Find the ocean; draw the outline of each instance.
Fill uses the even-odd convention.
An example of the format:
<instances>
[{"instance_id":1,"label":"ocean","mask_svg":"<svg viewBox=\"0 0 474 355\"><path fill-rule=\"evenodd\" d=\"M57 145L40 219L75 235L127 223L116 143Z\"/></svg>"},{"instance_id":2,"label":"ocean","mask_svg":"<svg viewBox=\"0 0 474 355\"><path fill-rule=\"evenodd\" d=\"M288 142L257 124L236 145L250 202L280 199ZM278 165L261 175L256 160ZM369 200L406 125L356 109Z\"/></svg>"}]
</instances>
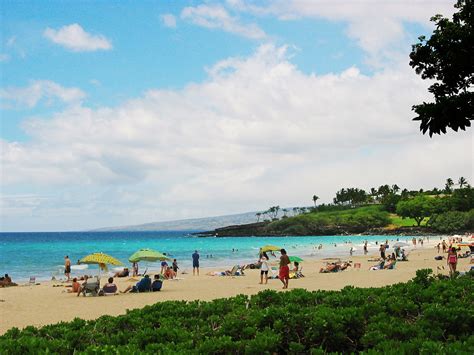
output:
<instances>
[{"instance_id":1,"label":"ocean","mask_svg":"<svg viewBox=\"0 0 474 355\"><path fill-rule=\"evenodd\" d=\"M397 237L375 236L303 236L275 237L246 237L204 238L192 236L191 232L161 231L163 232L54 232L32 233L0 233L0 275L7 273L15 280L24 281L33 276L38 280L50 280L53 276L57 278L63 277L64 256L68 254L73 264L90 253L101 252L108 254L122 261L125 265L129 266L128 257L140 248L149 248L157 250L177 259L181 270L189 270L192 264L191 255L195 250L199 250L201 267L217 267L230 268L234 265L257 261L259 247L269 244L285 248L289 254L301 257L348 257L351 246L355 248L354 256L363 254L363 242L368 239L370 251L375 252L379 247L374 243L389 240L395 241ZM87 273L94 274L98 270L96 266L90 265L87 270L73 270L73 276ZM159 263L140 263L141 271L146 267L155 270L160 268ZM411 240L411 237L402 237L403 241ZM324 245L321 250L316 249L319 244Z\"/></svg>"}]
</instances>

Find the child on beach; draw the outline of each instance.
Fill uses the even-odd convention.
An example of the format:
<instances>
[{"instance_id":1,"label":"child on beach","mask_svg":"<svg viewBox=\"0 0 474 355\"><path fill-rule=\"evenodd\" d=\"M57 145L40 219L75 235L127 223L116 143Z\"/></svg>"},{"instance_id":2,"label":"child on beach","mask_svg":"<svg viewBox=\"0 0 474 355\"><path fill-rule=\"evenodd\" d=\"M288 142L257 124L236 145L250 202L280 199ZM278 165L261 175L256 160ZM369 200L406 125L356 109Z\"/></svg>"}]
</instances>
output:
<instances>
[{"instance_id":1,"label":"child on beach","mask_svg":"<svg viewBox=\"0 0 474 355\"><path fill-rule=\"evenodd\" d=\"M172 264L172 268L176 275L177 275L178 269L179 269L177 261L177 259L174 259Z\"/></svg>"}]
</instances>

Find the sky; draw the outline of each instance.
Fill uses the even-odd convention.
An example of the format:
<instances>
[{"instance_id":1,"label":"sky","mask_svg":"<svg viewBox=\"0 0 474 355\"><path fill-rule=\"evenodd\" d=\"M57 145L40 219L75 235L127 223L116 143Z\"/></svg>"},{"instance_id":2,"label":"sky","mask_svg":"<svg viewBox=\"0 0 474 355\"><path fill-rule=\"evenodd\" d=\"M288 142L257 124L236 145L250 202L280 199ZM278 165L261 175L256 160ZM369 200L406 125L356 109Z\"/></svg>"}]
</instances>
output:
<instances>
[{"instance_id":1,"label":"sky","mask_svg":"<svg viewBox=\"0 0 474 355\"><path fill-rule=\"evenodd\" d=\"M0 174L0 231L67 231L265 210L271 206L311 206L313 194L319 195L321 204L331 202L336 191L344 187L369 188L391 183L411 189L443 187L446 179L464 177L473 182L473 139L472 130L428 138L420 133L411 106L432 99L426 88L431 84L421 79L408 64L410 49L420 35L429 35L434 28L428 19L435 14L452 15L454 0L286 0L264 1L231 0L223 1L5 1L1 1Z\"/></svg>"}]
</instances>

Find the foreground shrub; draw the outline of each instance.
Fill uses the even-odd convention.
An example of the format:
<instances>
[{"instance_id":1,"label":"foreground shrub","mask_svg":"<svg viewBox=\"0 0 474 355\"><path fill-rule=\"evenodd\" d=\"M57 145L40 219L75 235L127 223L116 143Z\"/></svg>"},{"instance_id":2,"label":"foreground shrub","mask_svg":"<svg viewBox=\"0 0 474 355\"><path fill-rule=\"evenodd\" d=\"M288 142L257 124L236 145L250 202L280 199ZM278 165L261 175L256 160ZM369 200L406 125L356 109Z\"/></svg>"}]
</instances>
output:
<instances>
[{"instance_id":1,"label":"foreground shrub","mask_svg":"<svg viewBox=\"0 0 474 355\"><path fill-rule=\"evenodd\" d=\"M268 290L250 297L241 295L228 299L221 299L210 302L163 302L116 317L105 316L93 321L76 320L40 328L28 327L23 330L12 329L0 338L0 354L32 353L87 354L110 353L145 353L262 354L306 353L321 354L329 352L352 353L356 352L414 354L474 353L474 273L451 279L435 278L426 270L420 270L412 281L387 287L363 289L347 287L340 291L322 291L310 292L300 289L282 293Z\"/></svg>"}]
</instances>

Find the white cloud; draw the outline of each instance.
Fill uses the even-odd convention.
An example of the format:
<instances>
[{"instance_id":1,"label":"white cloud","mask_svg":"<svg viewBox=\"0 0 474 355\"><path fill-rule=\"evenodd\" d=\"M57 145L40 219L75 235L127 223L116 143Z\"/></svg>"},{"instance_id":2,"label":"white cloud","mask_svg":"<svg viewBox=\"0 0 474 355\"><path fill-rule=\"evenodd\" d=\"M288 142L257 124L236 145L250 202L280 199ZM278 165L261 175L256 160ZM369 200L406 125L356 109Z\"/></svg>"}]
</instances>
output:
<instances>
[{"instance_id":1,"label":"white cloud","mask_svg":"<svg viewBox=\"0 0 474 355\"><path fill-rule=\"evenodd\" d=\"M381 1L377 0L367 1L339 0L330 1L324 0L279 0L273 1L227 0L228 6L238 11L259 16L276 16L282 20L293 20L301 18L327 19L333 21L345 22L348 24L347 31L348 36L356 40L360 47L368 54L369 62L375 65L380 65L393 56L399 54L399 46L406 46L406 38L407 34L403 23L417 23L430 27L430 18L434 15L440 13L446 16L451 16L454 11L454 0L395 0ZM416 42L416 38L412 38L410 42Z\"/></svg>"},{"instance_id":2,"label":"white cloud","mask_svg":"<svg viewBox=\"0 0 474 355\"><path fill-rule=\"evenodd\" d=\"M0 97L2 101L2 108L15 108L20 107L34 108L42 99L46 100L46 104L50 105L56 101L58 101L69 104L79 103L86 96L84 92L78 88L70 87L71 88L64 87L57 83L47 80L37 80L32 82L28 87L8 87L0 90Z\"/></svg>"},{"instance_id":3,"label":"white cloud","mask_svg":"<svg viewBox=\"0 0 474 355\"><path fill-rule=\"evenodd\" d=\"M170 14L162 14L160 17L162 22L164 25L165 26L171 28L176 28L176 18L174 15Z\"/></svg>"},{"instance_id":4,"label":"white cloud","mask_svg":"<svg viewBox=\"0 0 474 355\"><path fill-rule=\"evenodd\" d=\"M30 220L49 224L49 228L84 228L218 214L262 209L275 204L283 206L309 205L315 192L323 202L330 202L336 190L351 186L366 188L392 182L410 188L441 186L446 178L464 176L472 183L472 130L429 139L418 132L418 124L412 121L411 105L428 99L427 86L406 64L379 71L371 76L363 75L355 66L336 74L306 75L290 62L285 49L264 44L249 58L230 58L217 63L210 71L206 81L177 90L153 90L136 99L127 101L117 107L92 109L79 106L71 107L48 118L31 120L24 126L32 140L26 143L3 141L1 149L2 185L10 191L25 184L50 196L47 203L40 199Z\"/></svg>"},{"instance_id":5,"label":"white cloud","mask_svg":"<svg viewBox=\"0 0 474 355\"><path fill-rule=\"evenodd\" d=\"M64 26L57 30L49 28L49 27L44 30L43 35L53 42L73 51L78 52L102 50L108 50L112 49L112 42L103 35L93 35L85 31L79 24L75 23L70 25Z\"/></svg>"},{"instance_id":6,"label":"white cloud","mask_svg":"<svg viewBox=\"0 0 474 355\"><path fill-rule=\"evenodd\" d=\"M262 39L266 37L265 33L257 24L241 23L237 17L231 16L223 6L219 5L200 5L195 7L187 7L182 10L181 14L181 18L189 21L198 26L209 28L216 28L251 39Z\"/></svg>"}]
</instances>

